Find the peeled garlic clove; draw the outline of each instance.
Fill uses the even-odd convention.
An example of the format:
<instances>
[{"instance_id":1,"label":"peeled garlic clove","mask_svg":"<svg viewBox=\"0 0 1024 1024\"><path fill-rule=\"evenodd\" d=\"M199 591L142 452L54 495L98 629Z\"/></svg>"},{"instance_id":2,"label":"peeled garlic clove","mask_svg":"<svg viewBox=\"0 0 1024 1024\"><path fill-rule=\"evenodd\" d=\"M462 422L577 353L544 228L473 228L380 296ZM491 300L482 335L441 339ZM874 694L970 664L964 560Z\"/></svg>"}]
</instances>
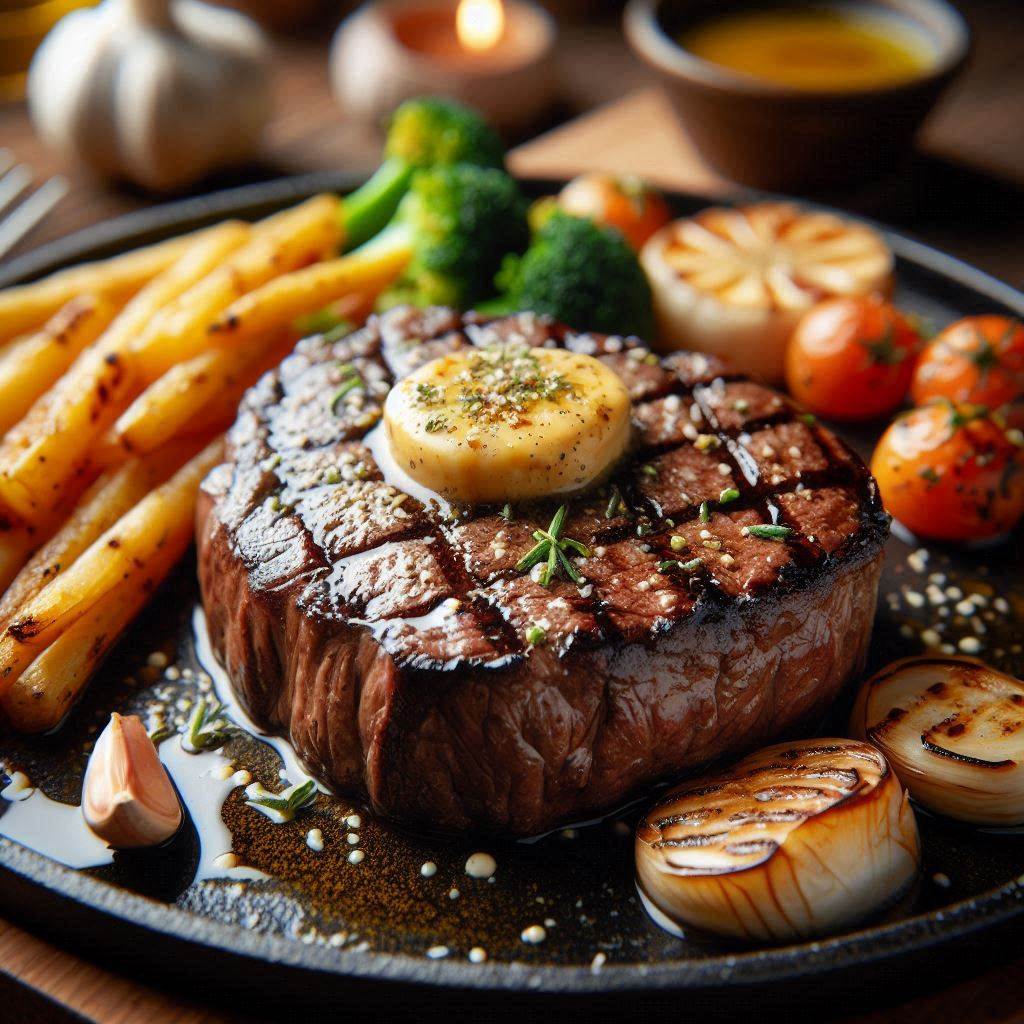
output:
<instances>
[{"instance_id":1,"label":"peeled garlic clove","mask_svg":"<svg viewBox=\"0 0 1024 1024\"><path fill-rule=\"evenodd\" d=\"M856 922L895 900L911 884L920 866L920 847L916 823L906 794L881 753L866 743L842 739L818 739L769 747L743 759L721 774L695 779L672 791L649 811L638 826L635 850L640 893L668 928L689 926L726 936L763 941L793 940L834 931Z\"/></svg>"},{"instance_id":2,"label":"peeled garlic clove","mask_svg":"<svg viewBox=\"0 0 1024 1024\"><path fill-rule=\"evenodd\" d=\"M182 824L182 811L177 794L140 719L136 716L123 717L113 712L110 722L98 739L89 760L83 785L82 812L91 830L115 849L141 848L160 844L173 836Z\"/></svg>"},{"instance_id":3,"label":"peeled garlic clove","mask_svg":"<svg viewBox=\"0 0 1024 1024\"><path fill-rule=\"evenodd\" d=\"M850 731L871 741L883 751L902 782L921 805L949 817L978 824L1007 826L1024 823L1024 682L1004 674L973 658L924 656L896 661L863 685L854 708Z\"/></svg>"}]
</instances>

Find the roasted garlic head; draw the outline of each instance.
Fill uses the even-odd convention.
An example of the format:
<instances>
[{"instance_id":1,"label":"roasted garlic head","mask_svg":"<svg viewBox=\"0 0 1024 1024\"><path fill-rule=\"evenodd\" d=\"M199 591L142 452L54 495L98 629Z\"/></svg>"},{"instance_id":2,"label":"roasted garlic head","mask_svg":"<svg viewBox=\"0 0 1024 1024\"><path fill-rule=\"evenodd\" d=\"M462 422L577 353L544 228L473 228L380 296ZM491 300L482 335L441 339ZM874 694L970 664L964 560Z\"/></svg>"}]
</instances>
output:
<instances>
[{"instance_id":1,"label":"roasted garlic head","mask_svg":"<svg viewBox=\"0 0 1024 1024\"><path fill-rule=\"evenodd\" d=\"M1006 826L1024 823L1024 682L994 670L977 659L945 656L924 656L896 661L862 685L851 720L851 731L880 747L911 796L923 806L947 817L979 824Z\"/></svg>"},{"instance_id":2,"label":"roasted garlic head","mask_svg":"<svg viewBox=\"0 0 1024 1024\"><path fill-rule=\"evenodd\" d=\"M722 935L760 941L786 941L824 934L854 923L894 901L913 882L920 864L919 838L914 816L903 788L879 751L865 743L844 739L817 739L769 747L745 758L720 774L692 780L663 797L642 819L636 837L636 862L641 895L675 927L692 927Z\"/></svg>"},{"instance_id":3,"label":"roasted garlic head","mask_svg":"<svg viewBox=\"0 0 1024 1024\"><path fill-rule=\"evenodd\" d=\"M83 785L82 812L91 830L116 850L158 845L175 835L182 822L182 811L178 796L145 728L137 716L122 716L113 712L110 721L97 740L89 760Z\"/></svg>"}]
</instances>

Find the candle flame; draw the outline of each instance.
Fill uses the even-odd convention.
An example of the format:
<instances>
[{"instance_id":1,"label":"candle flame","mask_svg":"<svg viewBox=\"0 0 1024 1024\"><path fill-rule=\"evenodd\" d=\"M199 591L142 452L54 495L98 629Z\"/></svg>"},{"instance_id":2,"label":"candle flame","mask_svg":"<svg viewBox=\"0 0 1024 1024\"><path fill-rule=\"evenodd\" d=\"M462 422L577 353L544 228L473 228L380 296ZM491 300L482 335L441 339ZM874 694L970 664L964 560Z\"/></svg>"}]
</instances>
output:
<instances>
[{"instance_id":1,"label":"candle flame","mask_svg":"<svg viewBox=\"0 0 1024 1024\"><path fill-rule=\"evenodd\" d=\"M505 14L502 0L461 0L456 12L456 28L460 43L470 51L483 52L492 49L503 36L505 25Z\"/></svg>"}]
</instances>

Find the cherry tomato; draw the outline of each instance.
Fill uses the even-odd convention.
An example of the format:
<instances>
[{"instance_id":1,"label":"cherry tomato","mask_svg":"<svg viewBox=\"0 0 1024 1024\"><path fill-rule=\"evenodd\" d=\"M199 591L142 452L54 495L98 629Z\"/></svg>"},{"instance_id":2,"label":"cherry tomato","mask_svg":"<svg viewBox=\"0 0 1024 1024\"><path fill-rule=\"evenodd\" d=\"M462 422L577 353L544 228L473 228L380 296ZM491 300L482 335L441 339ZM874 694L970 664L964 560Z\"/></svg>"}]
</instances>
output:
<instances>
[{"instance_id":1,"label":"cherry tomato","mask_svg":"<svg viewBox=\"0 0 1024 1024\"><path fill-rule=\"evenodd\" d=\"M980 406L958 405L938 399L898 417L885 432L875 450L871 465L886 509L915 534L936 539L965 540L998 536L1012 529L1024 513L1024 437L1019 429L1008 428Z\"/></svg>"},{"instance_id":2,"label":"cherry tomato","mask_svg":"<svg viewBox=\"0 0 1024 1024\"><path fill-rule=\"evenodd\" d=\"M965 318L947 327L927 345L916 368L911 388L914 402L919 405L935 397L945 397L955 402L981 404L993 410L1001 410L1017 426L1024 425L1024 326L1018 321L998 315L986 315Z\"/></svg>"},{"instance_id":3,"label":"cherry tomato","mask_svg":"<svg viewBox=\"0 0 1024 1024\"><path fill-rule=\"evenodd\" d=\"M671 211L662 195L638 178L593 172L579 176L568 183L558 196L559 206L567 212L618 229L637 252L648 239L671 219Z\"/></svg>"},{"instance_id":4,"label":"cherry tomato","mask_svg":"<svg viewBox=\"0 0 1024 1024\"><path fill-rule=\"evenodd\" d=\"M785 373L788 388L795 398L821 417L837 420L870 420L892 412L902 403L913 372L915 355L922 342L921 336L908 319L889 303L876 296L831 298L818 304L801 317L786 350Z\"/></svg>"}]
</instances>

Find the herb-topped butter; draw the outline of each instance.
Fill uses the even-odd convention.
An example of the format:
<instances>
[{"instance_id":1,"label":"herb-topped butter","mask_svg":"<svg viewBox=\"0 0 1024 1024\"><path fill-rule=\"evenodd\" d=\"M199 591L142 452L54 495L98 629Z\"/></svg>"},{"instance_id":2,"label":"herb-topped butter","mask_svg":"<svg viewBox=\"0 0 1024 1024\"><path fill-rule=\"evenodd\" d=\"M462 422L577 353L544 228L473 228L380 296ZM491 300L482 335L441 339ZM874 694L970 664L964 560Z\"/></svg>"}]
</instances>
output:
<instances>
[{"instance_id":1,"label":"herb-topped butter","mask_svg":"<svg viewBox=\"0 0 1024 1024\"><path fill-rule=\"evenodd\" d=\"M626 450L630 433L630 400L623 383L609 368L590 356L565 351L510 344L455 352L427 364L394 386L385 404L384 427L396 463L419 483L449 500L473 503L528 499L580 490L599 479Z\"/></svg>"}]
</instances>

